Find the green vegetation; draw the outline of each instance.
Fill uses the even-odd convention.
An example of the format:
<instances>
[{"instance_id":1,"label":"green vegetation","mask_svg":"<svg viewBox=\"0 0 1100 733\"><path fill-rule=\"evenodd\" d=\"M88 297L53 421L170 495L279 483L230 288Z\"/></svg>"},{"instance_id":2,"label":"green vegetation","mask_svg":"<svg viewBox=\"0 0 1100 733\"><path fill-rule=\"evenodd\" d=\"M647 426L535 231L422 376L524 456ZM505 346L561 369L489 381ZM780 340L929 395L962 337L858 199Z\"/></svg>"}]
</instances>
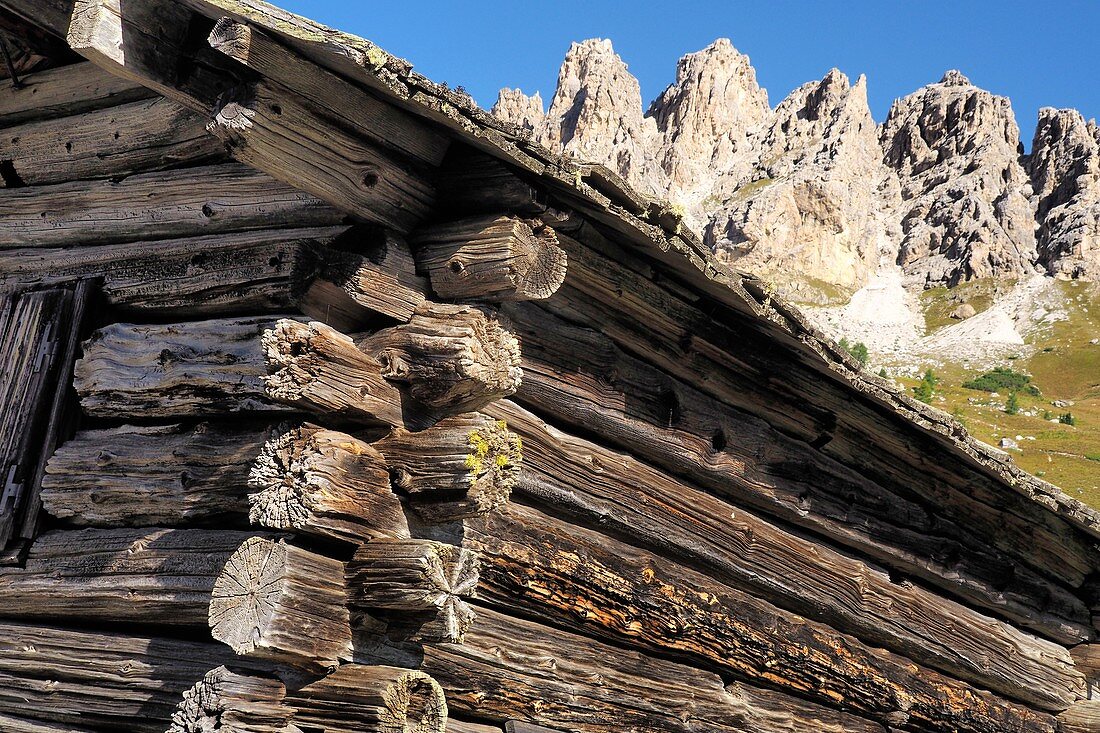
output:
<instances>
[{"instance_id":1,"label":"green vegetation","mask_svg":"<svg viewBox=\"0 0 1100 733\"><path fill-rule=\"evenodd\" d=\"M881 367L878 373L878 376L884 379L887 379L888 377L887 371L886 371L885 367Z\"/></svg>"},{"instance_id":2,"label":"green vegetation","mask_svg":"<svg viewBox=\"0 0 1100 733\"><path fill-rule=\"evenodd\" d=\"M841 338L839 342L839 346L850 354L859 364L861 368L865 368L869 360L869 350L863 342L857 342L854 344L850 344L847 338Z\"/></svg>"},{"instance_id":3,"label":"green vegetation","mask_svg":"<svg viewBox=\"0 0 1100 733\"><path fill-rule=\"evenodd\" d=\"M914 395L918 400L927 404L931 403L937 385L939 381L932 369L927 369L924 374L919 384L913 388Z\"/></svg>"},{"instance_id":4,"label":"green vegetation","mask_svg":"<svg viewBox=\"0 0 1100 733\"><path fill-rule=\"evenodd\" d=\"M996 367L991 371L963 383L962 388L990 392L1023 392L1032 396L1040 396L1040 391L1031 381L1031 377L1013 370L1007 367Z\"/></svg>"},{"instance_id":5,"label":"green vegetation","mask_svg":"<svg viewBox=\"0 0 1100 733\"><path fill-rule=\"evenodd\" d=\"M954 288L940 287L925 290L920 296L924 311L926 329L928 333L932 333L944 327L958 322L949 315L964 302L974 307L976 313L981 313L991 306L997 293L1010 287L1016 281L1000 281L988 278L969 281Z\"/></svg>"},{"instance_id":6,"label":"green vegetation","mask_svg":"<svg viewBox=\"0 0 1100 733\"><path fill-rule=\"evenodd\" d=\"M749 197L773 183L776 179L765 177L748 183L738 189L734 193L734 200L744 199Z\"/></svg>"},{"instance_id":7,"label":"green vegetation","mask_svg":"<svg viewBox=\"0 0 1100 733\"><path fill-rule=\"evenodd\" d=\"M1011 415L1016 415L1020 412L1018 397L1018 393L1014 391L1010 394L1005 407L1005 413Z\"/></svg>"},{"instance_id":8,"label":"green vegetation","mask_svg":"<svg viewBox=\"0 0 1100 733\"><path fill-rule=\"evenodd\" d=\"M1066 412L1058 417L1058 422L1065 425L1074 426L1077 424L1077 420L1074 415L1070 412Z\"/></svg>"}]
</instances>

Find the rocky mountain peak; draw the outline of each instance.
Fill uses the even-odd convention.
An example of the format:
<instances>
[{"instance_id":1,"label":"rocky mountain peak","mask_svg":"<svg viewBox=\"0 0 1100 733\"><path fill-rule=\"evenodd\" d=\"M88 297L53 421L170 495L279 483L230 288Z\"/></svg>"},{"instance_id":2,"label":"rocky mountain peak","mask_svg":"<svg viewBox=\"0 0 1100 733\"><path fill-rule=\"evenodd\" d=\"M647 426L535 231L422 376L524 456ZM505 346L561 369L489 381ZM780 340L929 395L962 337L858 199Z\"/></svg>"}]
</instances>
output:
<instances>
[{"instance_id":1,"label":"rocky mountain peak","mask_svg":"<svg viewBox=\"0 0 1100 733\"><path fill-rule=\"evenodd\" d=\"M536 91L534 95L528 96L519 89L504 88L499 91L497 99L491 110L491 114L501 119L516 125L530 133L541 131L545 124L545 116L544 105L540 93Z\"/></svg>"},{"instance_id":2,"label":"rocky mountain peak","mask_svg":"<svg viewBox=\"0 0 1100 733\"><path fill-rule=\"evenodd\" d=\"M972 86L970 80L958 70L954 69L945 72L939 83L945 86Z\"/></svg>"}]
</instances>

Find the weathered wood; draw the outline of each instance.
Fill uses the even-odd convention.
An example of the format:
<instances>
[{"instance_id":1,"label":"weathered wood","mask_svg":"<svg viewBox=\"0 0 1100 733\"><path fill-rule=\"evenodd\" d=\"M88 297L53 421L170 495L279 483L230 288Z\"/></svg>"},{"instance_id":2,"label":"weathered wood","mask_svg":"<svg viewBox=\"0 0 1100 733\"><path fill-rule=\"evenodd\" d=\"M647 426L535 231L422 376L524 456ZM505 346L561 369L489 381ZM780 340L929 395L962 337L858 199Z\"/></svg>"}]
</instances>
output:
<instances>
[{"instance_id":1,"label":"weathered wood","mask_svg":"<svg viewBox=\"0 0 1100 733\"><path fill-rule=\"evenodd\" d=\"M37 721L0 713L0 729L8 733L94 733L91 728L79 727L57 723Z\"/></svg>"},{"instance_id":2,"label":"weathered wood","mask_svg":"<svg viewBox=\"0 0 1100 733\"><path fill-rule=\"evenodd\" d=\"M546 210L546 196L542 191L522 180L500 160L461 144L453 144L444 160L437 182L439 193L439 207L449 213L457 215L494 214L501 211L526 216L537 216Z\"/></svg>"},{"instance_id":3,"label":"weathered wood","mask_svg":"<svg viewBox=\"0 0 1100 733\"><path fill-rule=\"evenodd\" d=\"M125 314L156 313L158 317L205 317L243 313L284 312L295 308L299 294L314 277L320 259L324 258L325 246L347 230L343 227L226 233L178 240L144 241L101 247L0 250L0 283L27 284L48 284L73 277L95 277L102 280L102 292L109 303Z\"/></svg>"},{"instance_id":4,"label":"weathered wood","mask_svg":"<svg viewBox=\"0 0 1100 733\"><path fill-rule=\"evenodd\" d=\"M177 170L144 173L117 179L72 182L13 190L0 197L0 215L6 224L0 232L0 248L13 247L42 248L114 243L174 239L232 231L338 226L345 216L316 198L236 162ZM98 257L113 256L105 250Z\"/></svg>"},{"instance_id":5,"label":"weathered wood","mask_svg":"<svg viewBox=\"0 0 1100 733\"><path fill-rule=\"evenodd\" d=\"M828 706L841 702L846 709L887 725L915 731L975 732L1012 731L1018 723L1045 718L1023 707L871 646L708 577L688 567L591 530L584 529L529 506L513 503L501 513L465 521L462 544L477 551L482 560L478 598L497 608L550 622L612 643L645 649L757 685L768 686Z\"/></svg>"},{"instance_id":6,"label":"weathered wood","mask_svg":"<svg viewBox=\"0 0 1100 733\"><path fill-rule=\"evenodd\" d=\"M445 691L449 709L465 717L501 724L509 720L527 721L577 733L611 733L617 730L640 733L730 733L748 730L770 733L797 731L821 731L825 733L885 733L881 725L781 695L778 699L751 688L727 688L717 675L485 609L479 611L479 622L470 629L463 644L403 645L385 642L374 635L363 636L356 654L385 663L415 664L436 679ZM1051 725L1036 730L1053 730Z\"/></svg>"},{"instance_id":7,"label":"weathered wood","mask_svg":"<svg viewBox=\"0 0 1100 733\"><path fill-rule=\"evenodd\" d=\"M223 141L234 158L326 201L343 211L406 233L427 215L434 199L434 191L425 174L409 163L400 162L362 137L346 131L329 115L295 93L272 84L259 82L225 96L208 130Z\"/></svg>"},{"instance_id":8,"label":"weathered wood","mask_svg":"<svg viewBox=\"0 0 1100 733\"><path fill-rule=\"evenodd\" d=\"M212 637L229 645L237 654L288 663L311 669L332 669L351 654L351 636L343 563L279 541L256 536L244 542L226 562L213 587L208 616Z\"/></svg>"},{"instance_id":9,"label":"weathered wood","mask_svg":"<svg viewBox=\"0 0 1100 733\"><path fill-rule=\"evenodd\" d=\"M289 89L293 89L353 130L367 137L376 143L408 155L432 166L439 166L449 145L449 138L422 120L387 103L288 49L257 28L223 16L215 25L208 40L212 48L260 73L267 78Z\"/></svg>"},{"instance_id":10,"label":"weathered wood","mask_svg":"<svg viewBox=\"0 0 1100 733\"><path fill-rule=\"evenodd\" d=\"M420 270L428 273L433 291L443 298L463 300L483 300L497 302L546 299L551 296L565 280L568 258L558 245L554 230L539 220L491 215L430 226L418 230L413 238Z\"/></svg>"},{"instance_id":11,"label":"weathered wood","mask_svg":"<svg viewBox=\"0 0 1100 733\"><path fill-rule=\"evenodd\" d=\"M1070 649L1070 654L1078 671L1085 676L1086 683L1086 697L1090 699L1100 699L1100 643L1082 644Z\"/></svg>"},{"instance_id":12,"label":"weathered wood","mask_svg":"<svg viewBox=\"0 0 1100 733\"><path fill-rule=\"evenodd\" d=\"M562 424L599 433L602 439L729 500L756 508L864 553L886 565L911 574L973 604L1067 644L1088 634L1087 613L1076 595L1023 566L948 519L934 516L936 509L893 492L844 465L777 430L758 417L726 405L620 349L609 338L596 330L569 324L538 306L513 304L506 309L523 344L524 381L515 398Z\"/></svg>"},{"instance_id":13,"label":"weathered wood","mask_svg":"<svg viewBox=\"0 0 1100 733\"><path fill-rule=\"evenodd\" d=\"M276 678L235 672L222 665L209 672L191 688L185 691L166 733L214 733L219 730L228 733L286 733L295 711L284 703L286 686Z\"/></svg>"},{"instance_id":14,"label":"weathered wood","mask_svg":"<svg viewBox=\"0 0 1100 733\"><path fill-rule=\"evenodd\" d=\"M249 509L249 473L271 432L267 426L230 426L214 423L200 423L192 427L180 425L150 426L125 426L111 429L82 431L61 446L48 461L42 492L43 506L48 513L71 524L89 526L174 526L192 524L245 524Z\"/></svg>"},{"instance_id":15,"label":"weathered wood","mask_svg":"<svg viewBox=\"0 0 1100 733\"><path fill-rule=\"evenodd\" d=\"M262 344L268 375L264 380L266 395L275 400L325 414L328 419L340 419L366 423L395 425L403 424L402 399L399 390L383 377L388 377L386 364L359 349L351 338L319 322L304 323L284 318L263 333Z\"/></svg>"},{"instance_id":16,"label":"weathered wood","mask_svg":"<svg viewBox=\"0 0 1100 733\"><path fill-rule=\"evenodd\" d=\"M491 726L465 721L461 721L449 716L446 729L446 733L502 733L500 726Z\"/></svg>"},{"instance_id":17,"label":"weathered wood","mask_svg":"<svg viewBox=\"0 0 1100 733\"><path fill-rule=\"evenodd\" d=\"M217 139L206 133L201 119L173 102L158 98L46 121L30 122L8 128L0 139L0 161L6 162L4 175L0 187L14 188L23 185L41 185L81 179L124 176L140 172L176 167L182 164L212 161L222 157L222 148Z\"/></svg>"},{"instance_id":18,"label":"weathered wood","mask_svg":"<svg viewBox=\"0 0 1100 733\"><path fill-rule=\"evenodd\" d=\"M253 524L270 528L288 530L357 543L381 538L400 539L409 537L408 525L399 499L392 491L384 457L373 446L346 434L308 424L275 432L254 461L248 483L255 492L249 498L249 517Z\"/></svg>"},{"instance_id":19,"label":"weathered wood","mask_svg":"<svg viewBox=\"0 0 1100 733\"><path fill-rule=\"evenodd\" d=\"M182 695L209 670L221 664L233 654L222 645L211 642L187 641L165 637L85 631L6 621L0 624L0 727L4 732L24 730L8 726L4 715L22 718L41 727L25 729L37 733L48 731L123 730L139 733L163 733Z\"/></svg>"},{"instance_id":20,"label":"weathered wood","mask_svg":"<svg viewBox=\"0 0 1100 733\"><path fill-rule=\"evenodd\" d=\"M1082 700L1058 716L1061 733L1096 733L1100 728L1100 700Z\"/></svg>"},{"instance_id":21,"label":"weathered wood","mask_svg":"<svg viewBox=\"0 0 1100 733\"><path fill-rule=\"evenodd\" d=\"M211 592L226 560L254 533L195 529L126 528L53 531L41 535L31 546L25 569L12 568L0 571L0 605L7 617L69 619L189 626L205 625Z\"/></svg>"},{"instance_id":22,"label":"weathered wood","mask_svg":"<svg viewBox=\"0 0 1100 733\"><path fill-rule=\"evenodd\" d=\"M425 540L376 540L360 546L347 565L347 584L351 609L413 611L430 611L433 615L432 625L442 631L437 641L461 642L475 615L466 600L475 594L479 576L479 562L475 553L450 544Z\"/></svg>"},{"instance_id":23,"label":"weathered wood","mask_svg":"<svg viewBox=\"0 0 1100 733\"><path fill-rule=\"evenodd\" d=\"M27 121L69 116L149 98L154 93L140 85L104 71L92 63L79 63L31 73L21 78L22 85L16 88L6 88L0 98L0 127L7 128Z\"/></svg>"},{"instance_id":24,"label":"weathered wood","mask_svg":"<svg viewBox=\"0 0 1100 733\"><path fill-rule=\"evenodd\" d=\"M448 711L443 691L438 683L424 672L380 665L346 664L326 677L289 693L286 702L297 709L293 722L305 730L332 733L445 733Z\"/></svg>"},{"instance_id":25,"label":"weathered wood","mask_svg":"<svg viewBox=\"0 0 1100 733\"><path fill-rule=\"evenodd\" d=\"M397 427L386 436L373 444L385 457L395 490L405 493L413 509L428 521L455 519L495 510L508 501L520 469L521 451L519 438L508 431L506 423L478 413L469 413L444 419L429 429L416 433Z\"/></svg>"},{"instance_id":26,"label":"weathered wood","mask_svg":"<svg viewBox=\"0 0 1100 733\"><path fill-rule=\"evenodd\" d=\"M399 235L380 227L355 227L342 242L350 251L329 250L318 265L318 275L299 298L298 308L308 315L335 326L340 323L348 324L348 330L357 330L370 321L375 312L407 322L427 298L428 285L425 279L415 274L415 263L407 244Z\"/></svg>"},{"instance_id":27,"label":"weathered wood","mask_svg":"<svg viewBox=\"0 0 1100 733\"><path fill-rule=\"evenodd\" d=\"M1027 700L1054 710L1069 704L1083 689L1083 677L1073 669L1067 650L910 583L893 581L884 570L766 522L752 513L698 490L625 455L558 431L515 405L504 400L485 409L487 414L507 420L510 429L523 437L524 467L516 491L617 535L705 568L717 579L745 589L784 608L828 624L867 643L882 646L915 661L1015 699Z\"/></svg>"},{"instance_id":28,"label":"weathered wood","mask_svg":"<svg viewBox=\"0 0 1100 733\"><path fill-rule=\"evenodd\" d=\"M7 548L17 555L22 552L24 542L33 537L40 501L41 466L47 457L42 451L51 449L63 437L61 420L74 345L78 340L87 288L71 287L25 292L0 292L0 361L5 367L0 373L0 441L0 552Z\"/></svg>"},{"instance_id":29,"label":"weathered wood","mask_svg":"<svg viewBox=\"0 0 1100 733\"><path fill-rule=\"evenodd\" d=\"M519 342L510 331L507 319L484 307L442 304L425 301L407 323L377 332L357 341L361 349L375 356L383 365L382 374L389 379L407 383L409 394L427 406L447 409L451 414L476 410L497 399L514 393L521 381Z\"/></svg>"}]
</instances>

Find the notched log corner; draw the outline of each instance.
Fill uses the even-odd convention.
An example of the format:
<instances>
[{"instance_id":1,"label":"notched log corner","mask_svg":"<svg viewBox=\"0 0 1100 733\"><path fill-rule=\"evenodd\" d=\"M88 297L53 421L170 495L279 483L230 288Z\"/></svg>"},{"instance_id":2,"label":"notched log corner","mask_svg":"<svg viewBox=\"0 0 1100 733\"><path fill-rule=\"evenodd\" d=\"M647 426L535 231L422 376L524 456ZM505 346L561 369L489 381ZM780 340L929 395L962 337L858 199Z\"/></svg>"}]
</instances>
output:
<instances>
[{"instance_id":1,"label":"notched log corner","mask_svg":"<svg viewBox=\"0 0 1100 733\"><path fill-rule=\"evenodd\" d=\"M332 670L351 655L351 635L343 563L276 540L256 537L248 539L229 559L214 585L208 615L212 636L230 646L238 654L284 662L313 670Z\"/></svg>"},{"instance_id":2,"label":"notched log corner","mask_svg":"<svg viewBox=\"0 0 1100 733\"><path fill-rule=\"evenodd\" d=\"M298 710L293 720L304 730L340 730L433 733L444 733L447 725L448 709L443 690L433 678L421 671L378 665L346 664L328 676L288 694L287 703Z\"/></svg>"},{"instance_id":3,"label":"notched log corner","mask_svg":"<svg viewBox=\"0 0 1100 733\"><path fill-rule=\"evenodd\" d=\"M281 426L274 431L252 466L247 484L256 492L249 496L249 519L255 525L277 529L292 530L356 543L378 538L408 538L409 530L399 497L391 491L390 478L383 455L370 445L347 434L306 424L298 427Z\"/></svg>"},{"instance_id":4,"label":"notched log corner","mask_svg":"<svg viewBox=\"0 0 1100 733\"><path fill-rule=\"evenodd\" d=\"M203 733L207 731L232 731L236 733L290 733L295 730L290 725L295 711L284 703L286 691L283 683L274 678L231 671L223 665L212 670L185 692L171 720L167 733Z\"/></svg>"},{"instance_id":5,"label":"notched log corner","mask_svg":"<svg viewBox=\"0 0 1100 733\"><path fill-rule=\"evenodd\" d=\"M524 219L507 216L488 216L435 225L420 230L414 238L418 264L421 270L428 273L433 290L441 297L462 300L483 300L497 302L545 299L554 294L564 281L567 268L567 255L559 246L554 230L538 219Z\"/></svg>"},{"instance_id":6,"label":"notched log corner","mask_svg":"<svg viewBox=\"0 0 1100 733\"><path fill-rule=\"evenodd\" d=\"M522 458L522 444L519 436L509 430L506 422L476 412L446 418L430 429L416 433L399 428L373 444L385 457L395 490L407 496L412 509L426 521L439 522L465 518L495 510L506 504L518 479Z\"/></svg>"}]
</instances>

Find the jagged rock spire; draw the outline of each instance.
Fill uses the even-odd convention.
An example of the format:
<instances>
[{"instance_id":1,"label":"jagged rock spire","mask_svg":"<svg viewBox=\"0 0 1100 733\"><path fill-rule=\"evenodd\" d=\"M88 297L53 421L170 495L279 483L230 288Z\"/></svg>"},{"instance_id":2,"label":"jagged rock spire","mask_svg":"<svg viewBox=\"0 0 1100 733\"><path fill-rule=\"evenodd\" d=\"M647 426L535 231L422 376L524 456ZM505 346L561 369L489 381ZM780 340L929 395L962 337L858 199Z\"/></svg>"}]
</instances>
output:
<instances>
[{"instance_id":1,"label":"jagged rock spire","mask_svg":"<svg viewBox=\"0 0 1100 733\"><path fill-rule=\"evenodd\" d=\"M527 96L519 89L504 88L499 91L497 99L491 110L491 114L503 120L514 124L530 133L541 131L545 124L545 114L543 101L539 92L535 92L532 96Z\"/></svg>"}]
</instances>

